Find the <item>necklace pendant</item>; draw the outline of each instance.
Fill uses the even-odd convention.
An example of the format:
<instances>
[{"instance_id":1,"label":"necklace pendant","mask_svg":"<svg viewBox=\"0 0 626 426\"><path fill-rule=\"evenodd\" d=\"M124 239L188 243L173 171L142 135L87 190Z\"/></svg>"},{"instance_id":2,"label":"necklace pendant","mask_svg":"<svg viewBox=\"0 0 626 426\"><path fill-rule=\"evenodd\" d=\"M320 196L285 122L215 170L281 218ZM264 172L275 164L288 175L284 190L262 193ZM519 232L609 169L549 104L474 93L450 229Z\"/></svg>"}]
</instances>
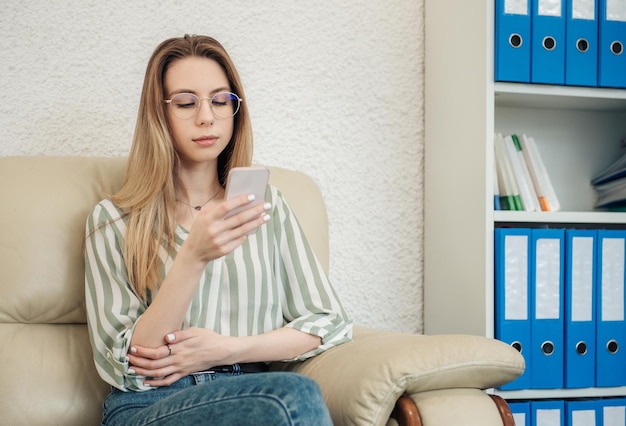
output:
<instances>
[{"instance_id":1,"label":"necklace pendant","mask_svg":"<svg viewBox=\"0 0 626 426\"><path fill-rule=\"evenodd\" d=\"M201 211L202 207L208 203L212 200L219 194L221 187L213 194L213 196L203 203L204 204L194 206L184 201L177 199L176 198L176 202L179 202L186 205L191 208L197 211Z\"/></svg>"}]
</instances>

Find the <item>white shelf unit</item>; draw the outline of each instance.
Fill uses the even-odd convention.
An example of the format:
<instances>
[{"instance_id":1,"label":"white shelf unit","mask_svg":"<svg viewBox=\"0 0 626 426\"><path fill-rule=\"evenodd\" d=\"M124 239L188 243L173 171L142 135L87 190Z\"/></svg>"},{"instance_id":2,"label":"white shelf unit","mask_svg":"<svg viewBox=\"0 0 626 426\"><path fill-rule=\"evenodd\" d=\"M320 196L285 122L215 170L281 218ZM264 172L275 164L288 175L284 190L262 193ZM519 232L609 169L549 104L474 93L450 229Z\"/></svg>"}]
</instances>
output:
<instances>
[{"instance_id":1,"label":"white shelf unit","mask_svg":"<svg viewBox=\"0 0 626 426\"><path fill-rule=\"evenodd\" d=\"M472 334L494 337L493 230L502 225L521 226L608 227L626 228L626 214L594 211L595 195L590 179L615 160L625 149L619 143L626 135L626 91L622 90L493 82L493 62L494 0L425 0L425 147L424 330L426 334ZM535 138L562 207L560 212L541 213L493 211L494 132L528 134ZM593 388L580 390L517 391L501 392L506 398L533 398L623 395L626 388Z\"/></svg>"}]
</instances>

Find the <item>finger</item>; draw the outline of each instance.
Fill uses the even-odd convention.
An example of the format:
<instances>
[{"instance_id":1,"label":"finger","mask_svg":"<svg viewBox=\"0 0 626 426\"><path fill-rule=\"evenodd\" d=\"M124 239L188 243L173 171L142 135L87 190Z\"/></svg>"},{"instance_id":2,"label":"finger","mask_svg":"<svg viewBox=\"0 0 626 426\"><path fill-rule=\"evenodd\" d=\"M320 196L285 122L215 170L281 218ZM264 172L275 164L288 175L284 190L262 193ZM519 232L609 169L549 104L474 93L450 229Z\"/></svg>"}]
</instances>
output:
<instances>
[{"instance_id":1,"label":"finger","mask_svg":"<svg viewBox=\"0 0 626 426\"><path fill-rule=\"evenodd\" d=\"M247 222L240 226L237 230L241 232L244 236L252 233L261 226L268 222L272 218L267 214L263 214L263 215L255 217L251 220Z\"/></svg>"},{"instance_id":2,"label":"finger","mask_svg":"<svg viewBox=\"0 0 626 426\"><path fill-rule=\"evenodd\" d=\"M158 353L154 348L150 348L137 345L135 345L130 348L128 355L138 357L149 359L158 359Z\"/></svg>"},{"instance_id":3,"label":"finger","mask_svg":"<svg viewBox=\"0 0 626 426\"><path fill-rule=\"evenodd\" d=\"M159 368L144 368L136 365L132 365L129 369L129 373L147 377L151 380L160 380L168 376L177 372L177 368L173 365L169 365Z\"/></svg>"},{"instance_id":4,"label":"finger","mask_svg":"<svg viewBox=\"0 0 626 426\"><path fill-rule=\"evenodd\" d=\"M223 241L220 244L220 251L222 256L227 255L243 244L248 236L254 233L258 228L269 220L269 216L258 217L253 220L237 226L224 233Z\"/></svg>"},{"instance_id":5,"label":"finger","mask_svg":"<svg viewBox=\"0 0 626 426\"><path fill-rule=\"evenodd\" d=\"M144 383L149 386L154 387L158 387L169 386L184 376L178 373L177 373L161 378L150 378L145 380Z\"/></svg>"},{"instance_id":6,"label":"finger","mask_svg":"<svg viewBox=\"0 0 626 426\"><path fill-rule=\"evenodd\" d=\"M240 215L243 211L253 215L261 214L265 210L271 209L271 204L267 203L262 199L256 200L254 194L249 194L251 195L237 197L224 203L224 207L226 208L226 213L223 219L228 219Z\"/></svg>"},{"instance_id":7,"label":"finger","mask_svg":"<svg viewBox=\"0 0 626 426\"><path fill-rule=\"evenodd\" d=\"M231 198L233 199L226 200L225 205L229 211L249 204L255 202L256 198L254 194L245 194L237 197Z\"/></svg>"},{"instance_id":8,"label":"finger","mask_svg":"<svg viewBox=\"0 0 626 426\"><path fill-rule=\"evenodd\" d=\"M156 348L152 348L144 347L139 345L135 345L130 348L129 355L133 355L138 357L155 360L165 358L163 357L169 356L169 350L167 345L163 345Z\"/></svg>"},{"instance_id":9,"label":"finger","mask_svg":"<svg viewBox=\"0 0 626 426\"><path fill-rule=\"evenodd\" d=\"M271 208L271 203L265 203L255 206L254 206L242 211L235 215L225 220L229 228L240 231L241 230L249 231L257 228L270 220L271 216L267 213Z\"/></svg>"},{"instance_id":10,"label":"finger","mask_svg":"<svg viewBox=\"0 0 626 426\"><path fill-rule=\"evenodd\" d=\"M170 347L173 347L173 344L182 342L189 339L194 337L196 333L196 328L192 327L184 330L176 330L167 334L164 339Z\"/></svg>"},{"instance_id":11,"label":"finger","mask_svg":"<svg viewBox=\"0 0 626 426\"><path fill-rule=\"evenodd\" d=\"M154 370L165 367L170 364L170 361L165 360L167 359L154 360L147 358L140 357L129 355L128 358L131 368L135 371L141 370L143 372L140 374L144 374L146 370Z\"/></svg>"},{"instance_id":12,"label":"finger","mask_svg":"<svg viewBox=\"0 0 626 426\"><path fill-rule=\"evenodd\" d=\"M216 219L227 219L232 217L244 210L246 210L247 206L252 204L253 205L262 204L264 200L255 201L256 197L252 194L247 195L241 195L237 197L223 201L217 209L213 210ZM207 215L209 212L207 209Z\"/></svg>"},{"instance_id":13,"label":"finger","mask_svg":"<svg viewBox=\"0 0 626 426\"><path fill-rule=\"evenodd\" d=\"M173 333L169 333L165 336L165 340L169 343L167 344L171 344L175 342L176 342L176 332L171 332Z\"/></svg>"}]
</instances>

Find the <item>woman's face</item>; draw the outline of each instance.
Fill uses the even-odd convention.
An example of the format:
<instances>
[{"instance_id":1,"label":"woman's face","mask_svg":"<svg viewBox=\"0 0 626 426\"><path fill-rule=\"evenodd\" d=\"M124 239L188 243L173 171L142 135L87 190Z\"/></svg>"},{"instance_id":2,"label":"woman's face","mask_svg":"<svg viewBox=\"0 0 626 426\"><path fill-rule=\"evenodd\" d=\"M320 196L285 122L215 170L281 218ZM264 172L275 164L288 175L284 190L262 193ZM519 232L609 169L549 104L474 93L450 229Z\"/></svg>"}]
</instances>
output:
<instances>
[{"instance_id":1,"label":"woman's face","mask_svg":"<svg viewBox=\"0 0 626 426\"><path fill-rule=\"evenodd\" d=\"M231 140L234 124L234 118L221 118L216 116L210 105L212 97L218 93L231 91L227 77L224 71L218 63L211 59L199 57L187 57L174 61L169 67L165 74L164 85L166 99L171 99L175 95L181 93L191 93L201 99L199 109L195 109L185 104L168 104L167 113L174 141L175 147L184 166L193 166L202 163L212 162L217 166L217 158ZM174 108L179 111L184 110L191 118L181 118L174 113Z\"/></svg>"}]
</instances>

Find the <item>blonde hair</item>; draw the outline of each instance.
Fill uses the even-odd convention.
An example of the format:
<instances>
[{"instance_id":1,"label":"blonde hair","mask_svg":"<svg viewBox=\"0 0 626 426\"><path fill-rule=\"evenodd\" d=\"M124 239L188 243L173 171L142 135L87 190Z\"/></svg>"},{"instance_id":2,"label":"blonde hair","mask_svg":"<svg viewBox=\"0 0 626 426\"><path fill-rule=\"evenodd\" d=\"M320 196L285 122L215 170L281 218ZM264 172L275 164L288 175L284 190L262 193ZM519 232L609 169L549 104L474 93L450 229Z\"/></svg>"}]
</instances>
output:
<instances>
[{"instance_id":1,"label":"blonde hair","mask_svg":"<svg viewBox=\"0 0 626 426\"><path fill-rule=\"evenodd\" d=\"M184 37L168 39L157 46L148 63L141 96L133 142L129 156L124 185L111 199L127 216L127 233L123 249L129 281L140 298L147 301L151 292L160 286L162 280L158 262L159 248L163 242L167 248L174 246L175 218L175 195L179 186L178 173L180 161L174 145L166 115L166 105L164 101L164 79L170 65L177 60L190 56L211 58L222 67L229 81L231 91L243 98L240 109L234 118L233 138L218 158L218 180L223 187L230 168L251 165L253 141L250 119L241 81L233 62L222 45L216 40L208 36L185 35Z\"/></svg>"}]
</instances>

